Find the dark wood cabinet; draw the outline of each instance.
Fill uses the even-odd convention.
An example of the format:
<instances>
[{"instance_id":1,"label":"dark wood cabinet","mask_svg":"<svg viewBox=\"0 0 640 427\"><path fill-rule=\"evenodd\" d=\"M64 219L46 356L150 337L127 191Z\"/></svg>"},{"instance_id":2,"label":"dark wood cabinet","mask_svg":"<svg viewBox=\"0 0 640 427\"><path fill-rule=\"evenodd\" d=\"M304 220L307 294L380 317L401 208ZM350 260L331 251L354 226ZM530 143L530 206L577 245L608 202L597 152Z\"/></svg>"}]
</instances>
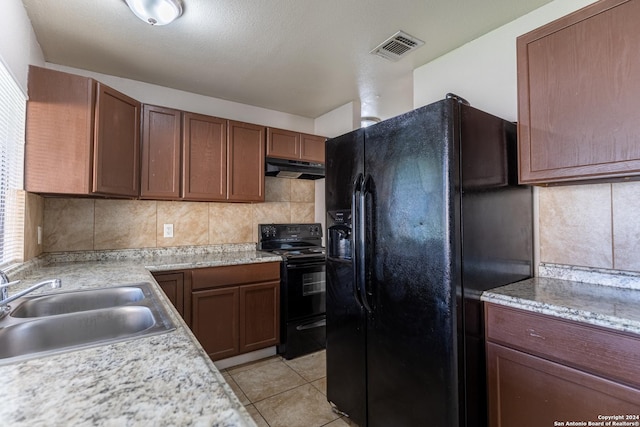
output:
<instances>
[{"instance_id":1,"label":"dark wood cabinet","mask_svg":"<svg viewBox=\"0 0 640 427\"><path fill-rule=\"evenodd\" d=\"M629 179L640 179L640 145L637 137L640 133L640 124L636 112L640 106L640 55L636 54L640 41L640 2L627 0L602 0L517 38L519 163L520 183L549 184L576 181L593 181Z\"/></svg>"},{"instance_id":2,"label":"dark wood cabinet","mask_svg":"<svg viewBox=\"0 0 640 427\"><path fill-rule=\"evenodd\" d=\"M177 310L188 325L190 326L190 309L189 304L185 305L185 294L188 289L188 272L179 271L180 272L153 273L153 276L167 297Z\"/></svg>"},{"instance_id":3,"label":"dark wood cabinet","mask_svg":"<svg viewBox=\"0 0 640 427\"><path fill-rule=\"evenodd\" d=\"M192 310L193 316L192 329L196 337L212 360L218 360L239 354L239 287L226 287L219 289L211 289L192 292Z\"/></svg>"},{"instance_id":4,"label":"dark wood cabinet","mask_svg":"<svg viewBox=\"0 0 640 427\"><path fill-rule=\"evenodd\" d=\"M181 195L181 151L182 145L181 122L181 112L177 110L150 105L144 105L142 117L141 180L141 198L159 200L178 200Z\"/></svg>"},{"instance_id":5,"label":"dark wood cabinet","mask_svg":"<svg viewBox=\"0 0 640 427\"><path fill-rule=\"evenodd\" d=\"M515 425L531 427L569 421L596 422L601 421L597 416L608 414L637 414L640 407L640 337L580 323L491 304L486 304L487 364L489 403L489 426L508 426Z\"/></svg>"},{"instance_id":6,"label":"dark wood cabinet","mask_svg":"<svg viewBox=\"0 0 640 427\"><path fill-rule=\"evenodd\" d=\"M183 156L184 160L183 169L183 199L188 200L211 201L223 201L227 199L227 121L219 118L193 113L183 113Z\"/></svg>"},{"instance_id":7,"label":"dark wood cabinet","mask_svg":"<svg viewBox=\"0 0 640 427\"><path fill-rule=\"evenodd\" d=\"M267 347L277 345L279 341L280 318L279 305L279 292L280 284L278 280L265 283L241 286L239 303L240 307L239 313L240 319L240 341L239 350L241 353L248 352Z\"/></svg>"},{"instance_id":8,"label":"dark wood cabinet","mask_svg":"<svg viewBox=\"0 0 640 427\"><path fill-rule=\"evenodd\" d=\"M227 200L232 201L241 201L264 202L265 166L265 127L257 125L228 120L228 157L227 161L228 169L228 187Z\"/></svg>"},{"instance_id":9,"label":"dark wood cabinet","mask_svg":"<svg viewBox=\"0 0 640 427\"><path fill-rule=\"evenodd\" d=\"M191 283L192 329L196 337L213 361L279 344L280 298L280 262L264 263L195 269L191 271L192 278Z\"/></svg>"},{"instance_id":10,"label":"dark wood cabinet","mask_svg":"<svg viewBox=\"0 0 640 427\"><path fill-rule=\"evenodd\" d=\"M92 79L30 65L29 74L29 98L27 113L25 156L25 190L35 193L77 195L105 195L119 197L136 198L139 194L139 159L140 103L115 90Z\"/></svg>"},{"instance_id":11,"label":"dark wood cabinet","mask_svg":"<svg viewBox=\"0 0 640 427\"><path fill-rule=\"evenodd\" d=\"M301 160L311 161L314 162L325 163L325 144L326 138L320 136L304 134L301 134Z\"/></svg>"},{"instance_id":12,"label":"dark wood cabinet","mask_svg":"<svg viewBox=\"0 0 640 427\"><path fill-rule=\"evenodd\" d=\"M280 158L292 160L299 160L322 163L325 163L325 138L319 136L299 133L292 131L274 128L267 128L267 157Z\"/></svg>"}]
</instances>

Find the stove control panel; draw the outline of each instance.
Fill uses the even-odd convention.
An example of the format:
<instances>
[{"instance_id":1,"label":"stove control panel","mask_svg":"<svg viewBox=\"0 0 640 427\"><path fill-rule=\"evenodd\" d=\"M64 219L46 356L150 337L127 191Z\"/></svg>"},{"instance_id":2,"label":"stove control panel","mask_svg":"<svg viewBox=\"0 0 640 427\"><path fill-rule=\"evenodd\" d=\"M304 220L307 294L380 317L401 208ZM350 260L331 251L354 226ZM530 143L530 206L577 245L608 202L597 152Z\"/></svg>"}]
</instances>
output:
<instances>
[{"instance_id":1,"label":"stove control panel","mask_svg":"<svg viewBox=\"0 0 640 427\"><path fill-rule=\"evenodd\" d=\"M306 239L320 239L322 236L322 225L319 223L311 223L309 224L259 224L259 233L261 241L273 240L296 241Z\"/></svg>"}]
</instances>

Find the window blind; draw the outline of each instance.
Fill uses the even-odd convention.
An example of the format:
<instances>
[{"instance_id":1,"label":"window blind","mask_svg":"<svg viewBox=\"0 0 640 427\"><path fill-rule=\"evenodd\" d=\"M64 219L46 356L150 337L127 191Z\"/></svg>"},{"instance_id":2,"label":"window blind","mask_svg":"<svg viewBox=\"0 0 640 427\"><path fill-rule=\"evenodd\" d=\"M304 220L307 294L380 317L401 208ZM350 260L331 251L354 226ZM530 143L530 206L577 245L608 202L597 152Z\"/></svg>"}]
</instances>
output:
<instances>
[{"instance_id":1,"label":"window blind","mask_svg":"<svg viewBox=\"0 0 640 427\"><path fill-rule=\"evenodd\" d=\"M4 63L0 59L0 267L23 260L24 216L23 168L26 102L26 97Z\"/></svg>"}]
</instances>

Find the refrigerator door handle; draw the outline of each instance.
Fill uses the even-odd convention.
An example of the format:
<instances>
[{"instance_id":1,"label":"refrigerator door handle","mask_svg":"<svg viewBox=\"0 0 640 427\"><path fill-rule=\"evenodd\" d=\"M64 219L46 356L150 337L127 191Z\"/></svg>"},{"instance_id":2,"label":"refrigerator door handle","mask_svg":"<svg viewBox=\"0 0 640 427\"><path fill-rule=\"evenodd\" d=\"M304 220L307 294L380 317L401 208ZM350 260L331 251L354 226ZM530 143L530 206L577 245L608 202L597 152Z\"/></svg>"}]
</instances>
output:
<instances>
[{"instance_id":1,"label":"refrigerator door handle","mask_svg":"<svg viewBox=\"0 0 640 427\"><path fill-rule=\"evenodd\" d=\"M367 217L372 218L372 210L367 209L367 198L373 195L373 181L370 175L367 175L362 185L362 190L360 194L360 210L358 215L360 224L359 226L358 245L360 247L358 256L360 286L359 284L360 297L362 304L368 313L373 313L372 304L369 303L369 293L367 289L368 281L368 276L366 270L367 262L367 254L371 254L367 249L367 242L372 239L367 239L367 232L371 232L371 228L368 224Z\"/></svg>"},{"instance_id":2,"label":"refrigerator door handle","mask_svg":"<svg viewBox=\"0 0 640 427\"><path fill-rule=\"evenodd\" d=\"M352 254L353 276L353 294L360 307L364 307L360 295L361 290L360 289L360 255L363 250L363 246L361 246L359 241L360 231L360 212L362 208L360 204L362 188L362 186L364 179L363 174L359 173L356 178L353 185L352 198L352 204L351 208L352 214L352 231L351 235L352 241Z\"/></svg>"}]
</instances>

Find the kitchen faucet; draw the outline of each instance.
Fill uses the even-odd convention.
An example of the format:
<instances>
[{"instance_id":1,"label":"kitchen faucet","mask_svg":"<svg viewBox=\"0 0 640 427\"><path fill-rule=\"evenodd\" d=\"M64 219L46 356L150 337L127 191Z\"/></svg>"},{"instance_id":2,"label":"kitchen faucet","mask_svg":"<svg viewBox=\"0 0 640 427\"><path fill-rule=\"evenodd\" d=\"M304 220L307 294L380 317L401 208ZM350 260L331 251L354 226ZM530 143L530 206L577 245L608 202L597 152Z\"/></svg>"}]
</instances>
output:
<instances>
[{"instance_id":1,"label":"kitchen faucet","mask_svg":"<svg viewBox=\"0 0 640 427\"><path fill-rule=\"evenodd\" d=\"M60 279L49 279L36 284L10 297L9 297L7 288L21 282L19 280L10 282L6 274L0 270L0 319L6 316L10 312L10 307L8 304L23 296L36 290L44 286L49 285L53 288L60 288L62 284Z\"/></svg>"}]
</instances>

